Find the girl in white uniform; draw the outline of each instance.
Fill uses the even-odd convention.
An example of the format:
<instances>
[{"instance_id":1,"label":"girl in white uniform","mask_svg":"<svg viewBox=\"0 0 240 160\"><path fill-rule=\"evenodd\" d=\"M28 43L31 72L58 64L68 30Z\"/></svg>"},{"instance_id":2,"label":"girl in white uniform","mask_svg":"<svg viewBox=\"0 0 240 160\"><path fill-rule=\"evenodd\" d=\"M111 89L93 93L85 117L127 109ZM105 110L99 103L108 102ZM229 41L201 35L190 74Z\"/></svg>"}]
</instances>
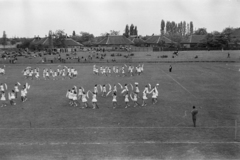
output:
<instances>
[{"instance_id":1,"label":"girl in white uniform","mask_svg":"<svg viewBox=\"0 0 240 160\"><path fill-rule=\"evenodd\" d=\"M56 76L57 79L57 72L55 71L53 71L52 75L54 81Z\"/></svg>"},{"instance_id":2,"label":"girl in white uniform","mask_svg":"<svg viewBox=\"0 0 240 160\"><path fill-rule=\"evenodd\" d=\"M135 81L135 93L138 95L140 91L138 85L137 81L136 83Z\"/></svg>"},{"instance_id":3,"label":"girl in white uniform","mask_svg":"<svg viewBox=\"0 0 240 160\"><path fill-rule=\"evenodd\" d=\"M147 96L147 91L144 90L143 93L143 99L142 106L146 106L147 105L146 100L148 99Z\"/></svg>"},{"instance_id":4,"label":"girl in white uniform","mask_svg":"<svg viewBox=\"0 0 240 160\"><path fill-rule=\"evenodd\" d=\"M74 71L74 77L77 77L78 73L76 69Z\"/></svg>"},{"instance_id":5,"label":"girl in white uniform","mask_svg":"<svg viewBox=\"0 0 240 160\"><path fill-rule=\"evenodd\" d=\"M124 101L126 106L124 107L126 108L130 107L129 102L129 95L127 90L126 93L124 95Z\"/></svg>"},{"instance_id":6,"label":"girl in white uniform","mask_svg":"<svg viewBox=\"0 0 240 160\"><path fill-rule=\"evenodd\" d=\"M125 74L125 69L123 65L122 70L122 75L124 78Z\"/></svg>"},{"instance_id":7,"label":"girl in white uniform","mask_svg":"<svg viewBox=\"0 0 240 160\"><path fill-rule=\"evenodd\" d=\"M79 99L82 99L83 91L84 91L82 87L79 87L79 89L78 93Z\"/></svg>"},{"instance_id":8,"label":"girl in white uniform","mask_svg":"<svg viewBox=\"0 0 240 160\"><path fill-rule=\"evenodd\" d=\"M66 94L66 96L69 100L69 104L72 105L73 104L72 99L72 94L70 89L69 89Z\"/></svg>"},{"instance_id":9,"label":"girl in white uniform","mask_svg":"<svg viewBox=\"0 0 240 160\"><path fill-rule=\"evenodd\" d=\"M35 78L38 79L39 79L39 71L36 71Z\"/></svg>"},{"instance_id":10,"label":"girl in white uniform","mask_svg":"<svg viewBox=\"0 0 240 160\"><path fill-rule=\"evenodd\" d=\"M21 101L24 102L26 101L26 94L27 94L24 87L21 89Z\"/></svg>"},{"instance_id":11,"label":"girl in white uniform","mask_svg":"<svg viewBox=\"0 0 240 160\"><path fill-rule=\"evenodd\" d=\"M103 85L102 90L103 94L102 92L102 96L106 97L107 91L106 92L106 87L107 86Z\"/></svg>"},{"instance_id":12,"label":"girl in white uniform","mask_svg":"<svg viewBox=\"0 0 240 160\"><path fill-rule=\"evenodd\" d=\"M4 91L4 86L1 82L0 87L0 91Z\"/></svg>"},{"instance_id":13,"label":"girl in white uniform","mask_svg":"<svg viewBox=\"0 0 240 160\"><path fill-rule=\"evenodd\" d=\"M119 70L117 66L115 69L115 72L116 76L120 76L118 74Z\"/></svg>"},{"instance_id":14,"label":"girl in white uniform","mask_svg":"<svg viewBox=\"0 0 240 160\"><path fill-rule=\"evenodd\" d=\"M73 91L72 95L73 105L74 107L78 106L77 103L77 94L76 90L74 91Z\"/></svg>"},{"instance_id":15,"label":"girl in white uniform","mask_svg":"<svg viewBox=\"0 0 240 160\"><path fill-rule=\"evenodd\" d=\"M19 84L15 84L14 88L15 94L16 99L17 98L19 90L18 85Z\"/></svg>"},{"instance_id":16,"label":"girl in white uniform","mask_svg":"<svg viewBox=\"0 0 240 160\"><path fill-rule=\"evenodd\" d=\"M107 77L106 68L107 67L104 68L103 66L102 73L103 75L104 73Z\"/></svg>"},{"instance_id":17,"label":"girl in white uniform","mask_svg":"<svg viewBox=\"0 0 240 160\"><path fill-rule=\"evenodd\" d=\"M0 97L1 103L1 107L7 106L6 102L6 98L5 93L4 91L1 91Z\"/></svg>"},{"instance_id":18,"label":"girl in white uniform","mask_svg":"<svg viewBox=\"0 0 240 160\"><path fill-rule=\"evenodd\" d=\"M5 74L5 69L4 68L0 68L0 74L3 75Z\"/></svg>"},{"instance_id":19,"label":"girl in white uniform","mask_svg":"<svg viewBox=\"0 0 240 160\"><path fill-rule=\"evenodd\" d=\"M88 108L87 97L86 93L83 91L82 96L82 103L84 104L85 108ZM82 108L84 108L83 106Z\"/></svg>"},{"instance_id":20,"label":"girl in white uniform","mask_svg":"<svg viewBox=\"0 0 240 160\"><path fill-rule=\"evenodd\" d=\"M129 91L126 83L124 87L124 88L121 93L123 93L127 91Z\"/></svg>"},{"instance_id":21,"label":"girl in white uniform","mask_svg":"<svg viewBox=\"0 0 240 160\"><path fill-rule=\"evenodd\" d=\"M112 96L113 96L112 102L113 104L113 109L115 109L118 104L117 103L117 96L116 92L113 92Z\"/></svg>"},{"instance_id":22,"label":"girl in white uniform","mask_svg":"<svg viewBox=\"0 0 240 160\"><path fill-rule=\"evenodd\" d=\"M23 74L26 79L28 74L28 73L26 69L24 69Z\"/></svg>"},{"instance_id":23,"label":"girl in white uniform","mask_svg":"<svg viewBox=\"0 0 240 160\"><path fill-rule=\"evenodd\" d=\"M26 94L25 98L25 102L27 99L27 95L28 91L26 90L30 89L30 84L29 86L27 82L25 86L24 84L24 90Z\"/></svg>"},{"instance_id":24,"label":"girl in white uniform","mask_svg":"<svg viewBox=\"0 0 240 160\"><path fill-rule=\"evenodd\" d=\"M142 64L141 68L140 66L141 72L142 74L143 72L144 68L143 70L144 64Z\"/></svg>"},{"instance_id":25,"label":"girl in white uniform","mask_svg":"<svg viewBox=\"0 0 240 160\"><path fill-rule=\"evenodd\" d=\"M137 105L141 106L140 105L137 101L137 97L138 97L137 93L135 92L133 96L133 98L131 94L130 95L131 98L134 103L134 107L139 106Z\"/></svg>"},{"instance_id":26,"label":"girl in white uniform","mask_svg":"<svg viewBox=\"0 0 240 160\"><path fill-rule=\"evenodd\" d=\"M149 93L148 89L148 85L146 85L144 90L143 93L143 101L142 106L146 106L147 105L146 100L148 99L147 96L148 92Z\"/></svg>"},{"instance_id":27,"label":"girl in white uniform","mask_svg":"<svg viewBox=\"0 0 240 160\"><path fill-rule=\"evenodd\" d=\"M46 70L44 68L43 73L43 79L46 80Z\"/></svg>"},{"instance_id":28,"label":"girl in white uniform","mask_svg":"<svg viewBox=\"0 0 240 160\"><path fill-rule=\"evenodd\" d=\"M150 95L152 92L152 104L156 104L157 102L157 100L158 92L156 88L153 88L151 92L150 91Z\"/></svg>"},{"instance_id":29,"label":"girl in white uniform","mask_svg":"<svg viewBox=\"0 0 240 160\"><path fill-rule=\"evenodd\" d=\"M32 78L33 81L33 70L31 70L28 75L29 78Z\"/></svg>"},{"instance_id":30,"label":"girl in white uniform","mask_svg":"<svg viewBox=\"0 0 240 160\"><path fill-rule=\"evenodd\" d=\"M117 87L115 83L113 87L113 92L117 92Z\"/></svg>"},{"instance_id":31,"label":"girl in white uniform","mask_svg":"<svg viewBox=\"0 0 240 160\"><path fill-rule=\"evenodd\" d=\"M133 71L134 67L130 67L130 75L133 76Z\"/></svg>"},{"instance_id":32,"label":"girl in white uniform","mask_svg":"<svg viewBox=\"0 0 240 160\"><path fill-rule=\"evenodd\" d=\"M15 94L13 89L11 93L9 93L9 98L11 106L12 105L16 105L15 100Z\"/></svg>"},{"instance_id":33,"label":"girl in white uniform","mask_svg":"<svg viewBox=\"0 0 240 160\"><path fill-rule=\"evenodd\" d=\"M91 94L92 93L92 103L93 107L93 109L98 109L99 108L97 104L97 94L98 93L94 92L93 93L90 91Z\"/></svg>"},{"instance_id":34,"label":"girl in white uniform","mask_svg":"<svg viewBox=\"0 0 240 160\"><path fill-rule=\"evenodd\" d=\"M97 84L94 86L94 92L97 94L98 93Z\"/></svg>"},{"instance_id":35,"label":"girl in white uniform","mask_svg":"<svg viewBox=\"0 0 240 160\"><path fill-rule=\"evenodd\" d=\"M64 80L66 75L66 71L67 70L63 69L62 74L62 80Z\"/></svg>"},{"instance_id":36,"label":"girl in white uniform","mask_svg":"<svg viewBox=\"0 0 240 160\"><path fill-rule=\"evenodd\" d=\"M99 72L103 73L102 72L103 67L101 65L99 71Z\"/></svg>"},{"instance_id":37,"label":"girl in white uniform","mask_svg":"<svg viewBox=\"0 0 240 160\"><path fill-rule=\"evenodd\" d=\"M45 75L47 79L50 79L48 69L45 74L47 75Z\"/></svg>"},{"instance_id":38,"label":"girl in white uniform","mask_svg":"<svg viewBox=\"0 0 240 160\"><path fill-rule=\"evenodd\" d=\"M108 67L108 73L110 77L111 75L111 69L112 68Z\"/></svg>"},{"instance_id":39,"label":"girl in white uniform","mask_svg":"<svg viewBox=\"0 0 240 160\"><path fill-rule=\"evenodd\" d=\"M128 71L130 74L131 66L132 65L129 65L128 67Z\"/></svg>"},{"instance_id":40,"label":"girl in white uniform","mask_svg":"<svg viewBox=\"0 0 240 160\"><path fill-rule=\"evenodd\" d=\"M95 70L95 74L99 75L99 69L97 67Z\"/></svg>"},{"instance_id":41,"label":"girl in white uniform","mask_svg":"<svg viewBox=\"0 0 240 160\"><path fill-rule=\"evenodd\" d=\"M136 67L137 74L140 75L141 73L141 67L139 66L140 67Z\"/></svg>"},{"instance_id":42,"label":"girl in white uniform","mask_svg":"<svg viewBox=\"0 0 240 160\"><path fill-rule=\"evenodd\" d=\"M96 74L96 65L93 65L93 73Z\"/></svg>"}]
</instances>

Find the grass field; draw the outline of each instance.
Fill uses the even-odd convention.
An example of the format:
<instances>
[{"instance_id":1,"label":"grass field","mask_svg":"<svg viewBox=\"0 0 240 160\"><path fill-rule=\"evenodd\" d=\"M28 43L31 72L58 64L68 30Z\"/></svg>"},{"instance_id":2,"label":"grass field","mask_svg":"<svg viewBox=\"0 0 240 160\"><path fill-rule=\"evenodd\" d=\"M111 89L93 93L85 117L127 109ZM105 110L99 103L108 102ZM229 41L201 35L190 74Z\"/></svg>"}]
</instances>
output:
<instances>
[{"instance_id":1,"label":"grass field","mask_svg":"<svg viewBox=\"0 0 240 160\"><path fill-rule=\"evenodd\" d=\"M240 159L240 128L238 128L237 140L235 137L235 119L240 123L240 111L239 107L240 97L239 83L240 73L240 63L177 63L173 64L173 73L168 72L169 64L164 63L154 64L145 64L143 75L131 77L113 77L97 76L92 74L92 64L65 64L76 68L79 74L77 78L70 80L25 80L21 72L26 66L39 67L41 71L47 67L56 69L58 65L46 65L35 64L28 65L20 64L6 65L6 75L0 77L0 82L7 83L9 88L13 88L14 84L18 81L22 83L28 82L31 86L28 95L28 101L22 104L18 98L16 106L9 106L0 108L0 160L11 159L29 160L46 159L131 159ZM111 97L98 97L99 110L87 109L81 109L77 107L70 107L65 96L67 90L74 85L93 90L94 84L114 84L119 82L120 84L139 82L141 92L147 83L154 85L159 82L159 102L155 105L151 105L149 96L148 107L124 108L123 97L118 96L118 101L122 106L112 110ZM190 112L194 104L199 111L196 128L192 127L192 122ZM104 65L114 65L106 62Z\"/></svg>"}]
</instances>

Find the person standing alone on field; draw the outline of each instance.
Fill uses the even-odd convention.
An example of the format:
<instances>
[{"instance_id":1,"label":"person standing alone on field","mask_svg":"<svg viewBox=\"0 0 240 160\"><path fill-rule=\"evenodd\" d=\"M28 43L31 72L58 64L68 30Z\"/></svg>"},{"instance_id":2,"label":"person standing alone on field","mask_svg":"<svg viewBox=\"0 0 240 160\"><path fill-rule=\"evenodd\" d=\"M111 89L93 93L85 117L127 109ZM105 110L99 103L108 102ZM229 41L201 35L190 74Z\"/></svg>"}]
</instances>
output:
<instances>
[{"instance_id":1,"label":"person standing alone on field","mask_svg":"<svg viewBox=\"0 0 240 160\"><path fill-rule=\"evenodd\" d=\"M172 66L170 64L169 71L170 72L172 72Z\"/></svg>"},{"instance_id":2,"label":"person standing alone on field","mask_svg":"<svg viewBox=\"0 0 240 160\"><path fill-rule=\"evenodd\" d=\"M196 127L196 117L198 113L198 111L195 107L194 105L193 108L193 109L191 113L192 113L192 118L194 127Z\"/></svg>"}]
</instances>

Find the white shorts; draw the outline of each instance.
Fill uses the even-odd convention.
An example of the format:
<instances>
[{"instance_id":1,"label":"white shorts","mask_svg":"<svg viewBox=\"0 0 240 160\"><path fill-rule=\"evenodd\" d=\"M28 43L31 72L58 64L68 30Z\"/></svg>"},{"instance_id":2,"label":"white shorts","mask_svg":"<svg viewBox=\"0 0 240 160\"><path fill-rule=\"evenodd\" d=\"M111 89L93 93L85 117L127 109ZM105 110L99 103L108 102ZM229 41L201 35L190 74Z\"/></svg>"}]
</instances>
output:
<instances>
[{"instance_id":1,"label":"white shorts","mask_svg":"<svg viewBox=\"0 0 240 160\"><path fill-rule=\"evenodd\" d=\"M77 100L77 97L74 97L71 99L76 100Z\"/></svg>"},{"instance_id":2,"label":"white shorts","mask_svg":"<svg viewBox=\"0 0 240 160\"><path fill-rule=\"evenodd\" d=\"M92 102L97 102L97 100L95 99L93 99Z\"/></svg>"}]
</instances>

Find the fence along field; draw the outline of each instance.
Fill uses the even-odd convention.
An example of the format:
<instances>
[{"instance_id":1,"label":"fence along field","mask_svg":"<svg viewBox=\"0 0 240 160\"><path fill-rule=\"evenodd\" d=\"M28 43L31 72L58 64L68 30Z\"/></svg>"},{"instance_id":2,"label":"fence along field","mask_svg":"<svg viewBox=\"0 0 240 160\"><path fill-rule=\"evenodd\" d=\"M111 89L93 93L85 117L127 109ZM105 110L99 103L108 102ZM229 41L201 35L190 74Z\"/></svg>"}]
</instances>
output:
<instances>
[{"instance_id":1,"label":"fence along field","mask_svg":"<svg viewBox=\"0 0 240 160\"><path fill-rule=\"evenodd\" d=\"M239 63L229 63L186 63L174 64L172 74L168 73L169 64L145 64L144 73L141 77L124 78L114 77L109 78L102 76L98 77L92 74L92 64L74 64L81 76L71 81L29 81L32 89L29 94L29 100L24 104L17 102L18 105L13 107L1 108L0 119L0 148L7 149L10 153L5 152L5 157L9 158L11 155L16 157L25 153L29 156L46 156L45 158L54 159L53 153L56 155L55 159L60 158L63 156L74 158L78 156L96 159L102 159L110 157L132 159L150 158L154 159L163 158L183 159L191 157L193 158L218 159L235 159L240 157L238 150L240 137L239 132L239 94L238 90L239 70ZM82 85L88 89L92 89L94 84L114 83L112 81L117 81L123 84L127 81L133 83L137 80L142 87L150 81L154 84L159 82L160 86L159 90L160 94L159 101L157 106L150 106L143 108L130 108L128 109L120 108L113 110L107 107L111 104L111 98L99 98L100 110L82 110L77 108L69 107L65 98L66 90L74 85ZM6 73L7 79L3 80L12 86L18 81L26 81L21 75L21 70L27 65L6 65ZM191 108L193 104L200 108L197 123L197 128L193 128L190 113ZM33 64L41 69L46 67L57 68L57 65L47 65ZM48 100L45 99L46 95L50 96ZM29 147L33 148L31 154L30 151ZM15 152L10 152L14 148ZM2 81L4 77L0 77ZM105 63L107 65L114 65ZM158 153L159 150L163 152ZM228 58L224 57L223 60Z\"/></svg>"}]
</instances>

